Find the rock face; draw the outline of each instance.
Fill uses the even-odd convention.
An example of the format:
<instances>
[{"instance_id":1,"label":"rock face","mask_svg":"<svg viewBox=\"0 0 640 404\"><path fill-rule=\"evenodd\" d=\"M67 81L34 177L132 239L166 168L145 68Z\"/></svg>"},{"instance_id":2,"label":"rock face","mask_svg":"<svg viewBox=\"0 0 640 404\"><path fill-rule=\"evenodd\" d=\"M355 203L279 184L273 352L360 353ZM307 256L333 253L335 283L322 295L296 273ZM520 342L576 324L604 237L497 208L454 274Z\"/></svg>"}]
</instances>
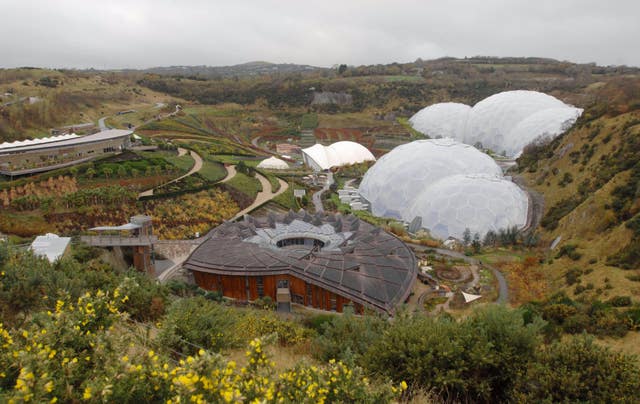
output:
<instances>
[{"instance_id":1,"label":"rock face","mask_svg":"<svg viewBox=\"0 0 640 404\"><path fill-rule=\"evenodd\" d=\"M314 105L325 105L330 104L343 105L347 105L352 104L353 100L352 95L347 93L325 92L313 92L313 98L311 104Z\"/></svg>"}]
</instances>

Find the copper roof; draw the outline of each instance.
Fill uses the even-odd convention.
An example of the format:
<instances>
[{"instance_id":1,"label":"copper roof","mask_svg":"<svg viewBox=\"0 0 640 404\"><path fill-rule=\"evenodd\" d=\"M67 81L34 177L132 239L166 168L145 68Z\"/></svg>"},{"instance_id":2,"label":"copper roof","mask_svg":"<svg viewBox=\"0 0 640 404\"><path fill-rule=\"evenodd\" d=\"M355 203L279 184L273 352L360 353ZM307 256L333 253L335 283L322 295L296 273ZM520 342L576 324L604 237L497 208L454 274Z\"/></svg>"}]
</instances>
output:
<instances>
[{"instance_id":1,"label":"copper roof","mask_svg":"<svg viewBox=\"0 0 640 404\"><path fill-rule=\"evenodd\" d=\"M407 298L416 277L416 260L411 250L396 237L351 215L319 213L312 215L302 210L296 213L292 211L284 215L271 215L261 218L246 217L241 222L226 222L209 233L207 240L194 251L182 266L190 270L225 275L251 276L289 274L338 294L363 305L392 314L396 306ZM303 247L279 248L276 243L283 239L296 237L320 240L326 244L318 251Z\"/></svg>"}]
</instances>

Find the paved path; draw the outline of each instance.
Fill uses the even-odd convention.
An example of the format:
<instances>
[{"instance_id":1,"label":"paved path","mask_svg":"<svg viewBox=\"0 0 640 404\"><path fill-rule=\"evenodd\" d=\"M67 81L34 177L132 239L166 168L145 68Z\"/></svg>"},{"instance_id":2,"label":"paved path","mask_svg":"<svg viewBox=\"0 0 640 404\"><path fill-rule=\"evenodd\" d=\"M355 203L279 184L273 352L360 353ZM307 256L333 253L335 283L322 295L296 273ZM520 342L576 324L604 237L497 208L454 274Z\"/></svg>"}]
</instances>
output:
<instances>
[{"instance_id":1,"label":"paved path","mask_svg":"<svg viewBox=\"0 0 640 404\"><path fill-rule=\"evenodd\" d=\"M260 182L262 186L262 190L257 195L255 200L250 206L239 212L230 220L233 221L244 216L246 214L250 212L259 206L265 203L279 195L285 192L288 188L288 183L278 178L280 185L279 189L276 193L271 192L271 184L267 178L256 172L256 177Z\"/></svg>"},{"instance_id":2,"label":"paved path","mask_svg":"<svg viewBox=\"0 0 640 404\"><path fill-rule=\"evenodd\" d=\"M153 195L153 190L178 181L193 174L197 172L201 169L203 165L203 161L200 155L193 151L190 151L190 156L194 159L195 163L189 172L183 175L168 182L153 188L140 193L138 196L138 198L145 196L149 196ZM187 150L182 148L178 148L178 156L183 156L187 154Z\"/></svg>"},{"instance_id":3,"label":"paved path","mask_svg":"<svg viewBox=\"0 0 640 404\"><path fill-rule=\"evenodd\" d=\"M509 300L508 284L504 276L497 268L483 263L479 260L465 255L459 252L446 249L434 248L427 247L416 244L409 244L417 250L432 250L438 254L448 256L452 258L460 259L470 264L474 265L483 266L491 270L498 281L499 289L499 295L496 303L501 304L506 304Z\"/></svg>"},{"instance_id":4,"label":"paved path","mask_svg":"<svg viewBox=\"0 0 640 404\"><path fill-rule=\"evenodd\" d=\"M107 117L103 117L98 120L99 129L102 131L108 130L109 128L105 123L105 119L109 118Z\"/></svg>"},{"instance_id":5,"label":"paved path","mask_svg":"<svg viewBox=\"0 0 640 404\"><path fill-rule=\"evenodd\" d=\"M312 195L312 201L314 205L316 212L324 212L322 201L322 194L327 191L334 182L333 173L329 171L327 174L327 179L322 189Z\"/></svg>"},{"instance_id":6,"label":"paved path","mask_svg":"<svg viewBox=\"0 0 640 404\"><path fill-rule=\"evenodd\" d=\"M227 182L233 178L236 174L237 172L235 166L236 165L228 165L230 166L225 166L227 173L226 177L221 180L220 182L223 183Z\"/></svg>"}]
</instances>

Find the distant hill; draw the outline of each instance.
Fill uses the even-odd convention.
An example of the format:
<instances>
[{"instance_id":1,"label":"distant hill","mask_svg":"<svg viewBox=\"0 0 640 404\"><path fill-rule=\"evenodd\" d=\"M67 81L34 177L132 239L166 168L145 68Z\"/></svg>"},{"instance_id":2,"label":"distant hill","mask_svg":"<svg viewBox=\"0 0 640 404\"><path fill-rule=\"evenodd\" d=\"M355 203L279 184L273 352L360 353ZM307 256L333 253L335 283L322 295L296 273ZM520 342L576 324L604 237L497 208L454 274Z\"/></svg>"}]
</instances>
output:
<instances>
[{"instance_id":1,"label":"distant hill","mask_svg":"<svg viewBox=\"0 0 640 404\"><path fill-rule=\"evenodd\" d=\"M308 65L288 64L290 63L280 64L258 61L229 66L181 66L155 67L141 70L142 72L173 76L175 75L179 76L200 78L233 77L257 76L277 73L282 74L304 73L314 71L327 70L323 68Z\"/></svg>"}]
</instances>

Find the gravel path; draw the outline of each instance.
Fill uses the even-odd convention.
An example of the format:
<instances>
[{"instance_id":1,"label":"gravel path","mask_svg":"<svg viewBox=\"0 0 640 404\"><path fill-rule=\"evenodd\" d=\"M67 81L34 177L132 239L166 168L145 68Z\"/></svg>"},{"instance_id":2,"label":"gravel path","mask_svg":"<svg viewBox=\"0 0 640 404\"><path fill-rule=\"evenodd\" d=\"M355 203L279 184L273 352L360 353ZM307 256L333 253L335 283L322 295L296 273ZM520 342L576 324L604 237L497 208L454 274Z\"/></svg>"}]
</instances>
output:
<instances>
[{"instance_id":1,"label":"gravel path","mask_svg":"<svg viewBox=\"0 0 640 404\"><path fill-rule=\"evenodd\" d=\"M151 189L142 192L138 195L138 199L144 196L149 196L153 195L153 190L178 181L193 174L199 172L203 165L203 160L200 155L193 151L190 151L190 156L194 159L195 163L191 170L185 174L166 183L160 185ZM183 156L187 154L187 150L182 148L178 148L178 156Z\"/></svg>"},{"instance_id":2,"label":"gravel path","mask_svg":"<svg viewBox=\"0 0 640 404\"><path fill-rule=\"evenodd\" d=\"M262 186L262 190L257 195L255 200L250 206L239 212L230 220L233 221L244 216L246 214L250 212L259 206L265 203L279 195L285 192L288 188L288 183L280 179L278 179L280 186L279 190L275 193L271 192L271 184L267 178L256 172L256 177L260 182Z\"/></svg>"},{"instance_id":3,"label":"gravel path","mask_svg":"<svg viewBox=\"0 0 640 404\"><path fill-rule=\"evenodd\" d=\"M333 173L329 171L327 174L327 180L325 184L321 190L317 192L312 195L312 201L314 205L316 212L324 212L322 201L322 194L327 191L334 182Z\"/></svg>"}]
</instances>

